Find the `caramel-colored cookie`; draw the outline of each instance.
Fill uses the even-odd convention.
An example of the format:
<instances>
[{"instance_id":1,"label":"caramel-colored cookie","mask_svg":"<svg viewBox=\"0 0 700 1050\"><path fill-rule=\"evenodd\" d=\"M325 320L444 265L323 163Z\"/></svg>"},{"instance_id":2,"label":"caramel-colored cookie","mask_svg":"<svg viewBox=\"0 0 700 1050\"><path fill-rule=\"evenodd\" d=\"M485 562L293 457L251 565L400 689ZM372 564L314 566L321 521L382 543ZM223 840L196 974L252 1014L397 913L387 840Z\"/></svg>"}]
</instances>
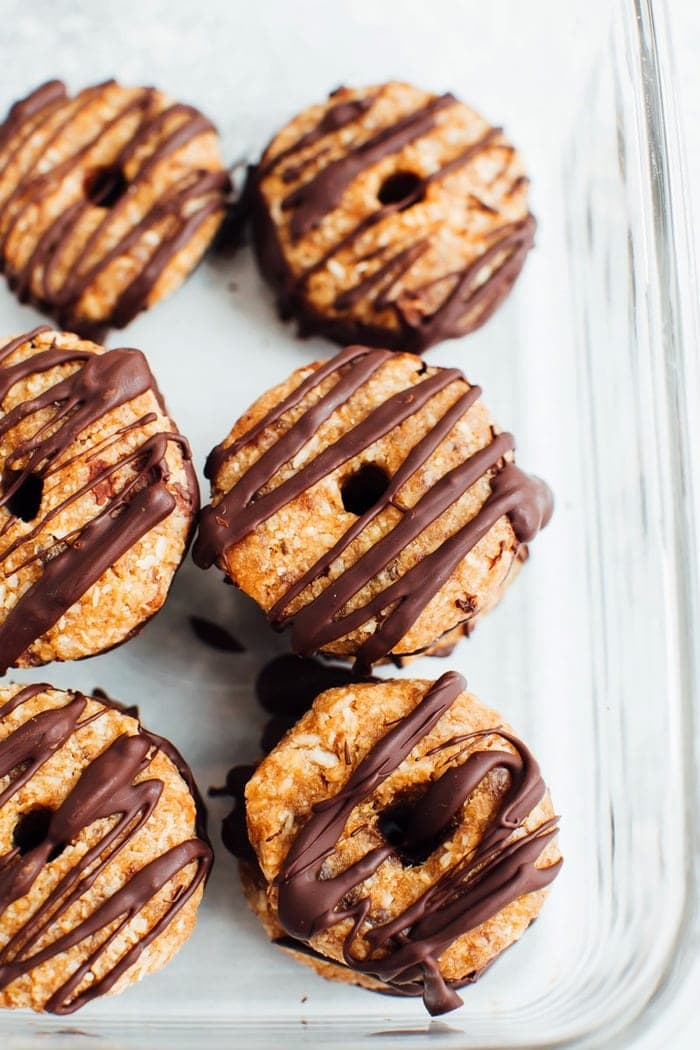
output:
<instances>
[{"instance_id":1,"label":"caramel-colored cookie","mask_svg":"<svg viewBox=\"0 0 700 1050\"><path fill-rule=\"evenodd\" d=\"M100 995L114 994L165 965L190 936L213 856L205 831L203 808L188 767L170 743L144 730L138 721L105 701L44 686L0 686L0 1008L25 1007L62 1014L70 1013Z\"/></svg>"},{"instance_id":2,"label":"caramel-colored cookie","mask_svg":"<svg viewBox=\"0 0 700 1050\"><path fill-rule=\"evenodd\" d=\"M533 243L535 221L528 209L527 182L518 153L499 130L450 94L436 96L405 83L392 82L363 89L338 88L325 103L307 108L274 137L251 176L249 195L257 254L262 271L276 288L282 314L296 316L303 332L320 332L341 343L359 341L376 346L418 352L442 339L464 335L484 323L509 292Z\"/></svg>"},{"instance_id":3,"label":"caramel-colored cookie","mask_svg":"<svg viewBox=\"0 0 700 1050\"><path fill-rule=\"evenodd\" d=\"M40 328L7 342L0 340L0 673L12 666L33 666L53 660L73 660L111 648L128 638L163 605L174 574L184 557L200 499L188 444L169 417L143 353L133 349L106 349L70 334Z\"/></svg>"},{"instance_id":4,"label":"caramel-colored cookie","mask_svg":"<svg viewBox=\"0 0 700 1050\"><path fill-rule=\"evenodd\" d=\"M207 473L212 480L212 504L204 509L194 551L196 562L204 568L216 562L240 588L255 599L275 626L291 626L293 650L304 655L315 651L355 658L363 670L383 659L427 651L460 626L474 620L497 601L519 565L524 546L549 519L552 506L548 487L513 464L513 435L498 432L475 387L458 370L429 367L417 356L351 346L333 359L304 367L259 399L208 458Z\"/></svg>"},{"instance_id":5,"label":"caramel-colored cookie","mask_svg":"<svg viewBox=\"0 0 700 1050\"><path fill-rule=\"evenodd\" d=\"M123 327L138 313L176 289L200 259L222 221L230 182L220 160L217 132L211 123L193 107L178 103L153 88L129 88L110 81L69 96L62 81L50 81L13 106L0 130L0 264L15 295L54 317L61 327L97 338L106 327Z\"/></svg>"},{"instance_id":6,"label":"caramel-colored cookie","mask_svg":"<svg viewBox=\"0 0 700 1050\"><path fill-rule=\"evenodd\" d=\"M431 1014L443 1013L461 1004L456 989L475 980L535 919L562 862L556 842L557 819L534 757L501 718L465 691L464 678L450 671L436 682L403 680L343 687L326 691L255 770L245 789L248 834L266 892L264 904L251 867L243 869L246 894L270 935L285 948L349 970L402 994L421 995ZM346 976L326 970L325 976Z\"/></svg>"}]
</instances>

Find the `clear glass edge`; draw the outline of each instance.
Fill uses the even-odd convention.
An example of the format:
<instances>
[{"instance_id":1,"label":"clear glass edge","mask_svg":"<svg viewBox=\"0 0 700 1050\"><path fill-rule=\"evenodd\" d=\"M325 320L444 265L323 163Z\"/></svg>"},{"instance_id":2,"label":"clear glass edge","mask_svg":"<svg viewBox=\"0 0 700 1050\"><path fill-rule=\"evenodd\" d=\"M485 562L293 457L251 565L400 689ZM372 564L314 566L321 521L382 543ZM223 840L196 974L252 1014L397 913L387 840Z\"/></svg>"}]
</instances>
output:
<instances>
[{"instance_id":1,"label":"clear glass edge","mask_svg":"<svg viewBox=\"0 0 700 1050\"><path fill-rule=\"evenodd\" d=\"M622 1047L671 1045L672 1031L686 1030L692 1004L688 996L692 970L700 953L700 828L697 817L700 812L700 660L695 642L699 624L700 573L698 569L700 550L694 529L700 513L700 462L697 421L700 411L700 371L695 352L699 331L696 269L683 134L676 94L672 45L667 0L634 0L634 22L628 15L626 31L636 36L642 75L641 103L646 131L647 162L654 217L654 248L657 273L657 293L663 321L661 332L666 382L665 392L671 444L669 464L674 473L671 486L677 498L674 509L676 577L678 588L681 730L687 745L683 770L685 807L684 824L688 844L684 907L676 937L651 997L619 1032L614 1045ZM682 1000L669 1028L668 1014ZM576 1045L595 1045L595 1040L585 1039ZM663 1018L663 1036L657 1028Z\"/></svg>"}]
</instances>

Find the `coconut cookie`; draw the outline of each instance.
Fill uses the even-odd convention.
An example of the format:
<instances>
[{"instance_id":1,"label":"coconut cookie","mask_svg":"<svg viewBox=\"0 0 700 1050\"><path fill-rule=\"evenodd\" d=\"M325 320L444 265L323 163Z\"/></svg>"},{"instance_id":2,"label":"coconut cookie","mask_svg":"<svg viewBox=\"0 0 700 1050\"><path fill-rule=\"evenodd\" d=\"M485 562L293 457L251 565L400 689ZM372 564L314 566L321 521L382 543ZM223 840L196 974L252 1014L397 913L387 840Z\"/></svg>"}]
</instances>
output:
<instances>
[{"instance_id":1,"label":"coconut cookie","mask_svg":"<svg viewBox=\"0 0 700 1050\"><path fill-rule=\"evenodd\" d=\"M274 658L263 667L256 680L255 687L256 698L268 717L261 736L260 747L263 754L268 754L286 733L311 706L318 695L330 688L359 681L347 666L331 665L311 657L303 658L287 653ZM222 840L227 849L243 863L255 865L255 859L250 846L246 829L244 795L247 782L255 769L255 765L237 765L228 771L225 786L209 788L210 797L227 796L235 803L222 824ZM374 678L366 678L362 681L379 681Z\"/></svg>"},{"instance_id":2,"label":"coconut cookie","mask_svg":"<svg viewBox=\"0 0 700 1050\"><path fill-rule=\"evenodd\" d=\"M118 993L145 975L163 967L190 936L213 856L205 831L203 808L189 769L174 747L105 701L43 685L0 687L0 1008L26 1007L61 1014L71 1013L99 995Z\"/></svg>"},{"instance_id":3,"label":"coconut cookie","mask_svg":"<svg viewBox=\"0 0 700 1050\"><path fill-rule=\"evenodd\" d=\"M303 332L320 332L341 343L359 341L382 347L419 352L438 341L468 333L485 322L509 292L532 245L536 223L528 208L528 182L518 153L501 132L450 94L437 96L405 83L394 82L363 89L338 88L325 102L303 111L274 137L250 177L249 198L260 269L276 289L282 316L295 315Z\"/></svg>"},{"instance_id":4,"label":"coconut cookie","mask_svg":"<svg viewBox=\"0 0 700 1050\"><path fill-rule=\"evenodd\" d=\"M207 474L212 480L212 503L203 511L193 556L202 568L216 562L235 584L257 601L275 627L291 627L293 651L302 654L318 652L354 658L361 672L383 659L428 651L496 603L518 567L527 544L552 515L551 493L543 482L524 473L513 463L513 435L497 432L476 386L470 385L459 370L429 367L417 356L355 346L328 360L299 369L285 382L260 397L208 459Z\"/></svg>"},{"instance_id":5,"label":"coconut cookie","mask_svg":"<svg viewBox=\"0 0 700 1050\"><path fill-rule=\"evenodd\" d=\"M327 690L254 772L245 790L248 833L261 872L257 882L246 868L243 886L271 936L326 974L422 998L431 1014L444 1013L462 1004L456 989L473 981L533 922L562 863L556 843L557 819L534 757L501 718L465 691L464 678L450 671L435 682L401 680Z\"/></svg>"},{"instance_id":6,"label":"coconut cookie","mask_svg":"<svg viewBox=\"0 0 700 1050\"><path fill-rule=\"evenodd\" d=\"M129 88L110 81L69 96L62 81L50 81L13 106L0 130L0 264L15 295L54 317L61 327L97 338L107 327L123 327L139 313L177 288L201 258L223 219L230 183L222 167L216 129L196 108L178 103L153 88Z\"/></svg>"},{"instance_id":7,"label":"coconut cookie","mask_svg":"<svg viewBox=\"0 0 700 1050\"><path fill-rule=\"evenodd\" d=\"M41 328L7 342L0 340L0 669L82 658L110 648L126 640L163 605L174 574L183 559L200 499L188 444L168 415L143 353L133 349L107 349L74 336Z\"/></svg>"}]
</instances>

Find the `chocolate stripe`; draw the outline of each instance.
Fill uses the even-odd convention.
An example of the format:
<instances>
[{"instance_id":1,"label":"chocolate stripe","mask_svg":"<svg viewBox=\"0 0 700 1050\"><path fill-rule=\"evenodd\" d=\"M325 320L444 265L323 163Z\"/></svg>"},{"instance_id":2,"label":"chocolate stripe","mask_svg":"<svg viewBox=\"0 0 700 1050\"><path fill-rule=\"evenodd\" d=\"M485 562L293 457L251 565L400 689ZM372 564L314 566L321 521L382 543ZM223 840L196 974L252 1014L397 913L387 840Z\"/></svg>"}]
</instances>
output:
<instances>
[{"instance_id":1,"label":"chocolate stripe","mask_svg":"<svg viewBox=\"0 0 700 1050\"><path fill-rule=\"evenodd\" d=\"M532 215L490 236L485 248L456 274L441 274L422 288L404 287L406 275L431 246L432 237L422 236L408 244L392 244L390 223L384 258L359 280L336 294L332 311L317 310L308 290L310 280L343 251L351 251L355 264L361 259L359 241L372 228L422 200L431 185L445 180L486 151L502 151L510 158L514 147L499 141L503 129L491 126L475 141L469 143L437 169L416 180L409 193L399 201L388 203L361 217L352 228L317 256L312 246L310 264L290 263L276 222L271 217L264 183L283 157L306 149L305 136L251 172L248 194L256 236L256 248L262 272L277 286L280 311L284 317L297 314L302 332L324 332L341 343L363 340L375 345L420 352L439 340L466 333L486 321L509 291L534 240L535 221ZM346 190L362 171L435 128L434 112L457 101L450 95L433 98L426 106L381 129L359 145L350 144L339 158L323 164L324 148L281 173L291 181L297 180L311 163L318 166L313 177L289 191L282 201L282 212L291 212L288 228L292 246L313 231L330 212L339 206ZM448 290L439 306L425 316L420 295L444 282ZM357 314L356 307L365 302L376 314L392 309L397 320L379 319L376 324ZM467 199L467 207L498 214L473 195ZM333 128L319 132L324 118L309 134L312 144ZM360 98L344 105L354 107L351 119L361 121ZM518 178L510 192L523 182ZM493 264L493 273L483 272ZM331 118L333 106L325 112ZM370 105L376 96L367 96Z\"/></svg>"},{"instance_id":2,"label":"chocolate stripe","mask_svg":"<svg viewBox=\"0 0 700 1050\"><path fill-rule=\"evenodd\" d=\"M385 127L375 135L355 148L348 151L344 156L324 167L308 182L289 193L282 201L282 210L291 210L290 233L293 241L297 241L315 227L327 213L337 207L344 192L350 183L361 171L426 134L435 126L434 115L441 110L455 103L454 96L447 94L433 99L418 110L409 114L392 125Z\"/></svg>"},{"instance_id":3,"label":"chocolate stripe","mask_svg":"<svg viewBox=\"0 0 700 1050\"><path fill-rule=\"evenodd\" d=\"M335 560L394 499L401 487L422 467L480 395L479 387L471 387L447 409L414 448L408 450L405 460L375 504L352 523L328 552L322 554L275 602L268 615L277 626L291 626L293 651L308 654L338 639L395 605L358 652L358 668L365 672L373 662L386 656L420 616L426 605L466 555L503 514L509 516L519 542L526 543L548 522L552 510L551 495L544 483L501 461L513 447L512 435L500 435L433 485L414 507L404 511L394 527L308 603L289 615L287 608L309 585L322 578ZM218 503L203 509L193 555L198 565L208 567L216 560L225 568L226 551L342 464L354 458L427 404L439 392L455 382L467 383L460 371L445 368L393 395L296 472L269 491L264 491L280 468L302 450L329 414L326 406L339 407L361 385L350 381L358 368L382 365L388 352L351 347L309 377L250 430L230 445L217 447L208 460L208 474L215 477L228 460L272 426L330 376L337 373L339 382L307 411L243 473ZM342 613L343 606L401 554L402 550L459 500L480 477L498 468L490 497L475 517L391 585L353 611Z\"/></svg>"},{"instance_id":4,"label":"chocolate stripe","mask_svg":"<svg viewBox=\"0 0 700 1050\"><path fill-rule=\"evenodd\" d=\"M114 127L134 112L139 114L136 127L112 165L120 171L151 138L164 135L131 178L126 192L87 235L76 262L59 282L57 275L63 254L69 246L85 213L98 206L82 195L63 210L41 234L28 258L17 270L8 271L8 281L21 299L53 314L65 329L87 333L92 326L79 312L81 298L108 265L138 242L145 245L147 234L167 219L171 226L164 242L151 249L140 274L122 291L109 322L123 326L145 306L152 289L174 255L182 248L209 216L224 211L231 180L225 172L195 171L135 222L129 215L136 192L148 181L157 166L198 136L215 131L212 124L192 107L176 103L153 115L152 111L158 97L155 89L144 88L99 129L92 139L46 173L37 174L40 160L53 143L67 133L79 114L115 85L110 81L82 92L76 99L66 98L63 84L54 81L14 107L0 131L0 164L7 163L13 154L13 145L28 129L27 142L31 139L31 120L49 104L67 109L66 116L51 133L42 151L22 174L16 188L0 205L0 252L30 206L56 191L62 181L71 176ZM128 228L116 244L110 243L96 262L89 261L103 239L110 241L110 229L123 220ZM175 119L177 125L165 135L164 127ZM193 203L200 202L195 216L190 209Z\"/></svg>"},{"instance_id":5,"label":"chocolate stripe","mask_svg":"<svg viewBox=\"0 0 700 1050\"><path fill-rule=\"evenodd\" d=\"M53 626L111 566L177 506L167 486L168 472L166 457L169 443L174 442L182 449L188 491L196 503L198 491L187 441L178 433L159 433L143 439L135 448L126 451L115 463L99 468L85 485L73 492L57 506L44 513L30 531L22 534L0 551L0 569L22 546L32 553L21 565L13 564L11 573L38 559L44 562L40 576L21 594L0 625L0 670L14 664L31 644ZM35 397L17 404L0 418L0 437L6 437L18 424L51 410L50 419L12 447L4 462L6 471L17 469L17 476L0 492L0 507L5 506L31 473L42 481L54 473L63 454L84 433L108 413L149 391L159 398L155 382L144 356L135 349L116 349L97 354L55 346L9 364L10 355L46 330L39 329L0 348L0 402L18 381L66 363L79 363L78 369ZM106 500L97 514L74 534L53 539L51 546L37 550L35 543L47 524L69 505L129 464L134 470ZM0 532L3 537L17 520L9 514Z\"/></svg>"},{"instance_id":6,"label":"chocolate stripe","mask_svg":"<svg viewBox=\"0 0 700 1050\"><path fill-rule=\"evenodd\" d=\"M406 459L389 484L383 496L354 523L328 553L322 556L285 594L270 611L270 619L274 622L282 622L284 609L316 578L320 576L378 514L389 505L403 485L408 482L451 430L481 395L481 387L473 386L453 404L449 410L409 453Z\"/></svg>"},{"instance_id":7,"label":"chocolate stripe","mask_svg":"<svg viewBox=\"0 0 700 1050\"><path fill-rule=\"evenodd\" d=\"M317 804L291 845L277 879L279 920L288 935L304 942L341 922L353 922L343 941L344 961L352 969L401 988L420 980L426 1006L433 1015L459 1007L462 1000L439 972L438 959L454 940L483 923L520 896L546 888L559 871L561 861L542 869L535 864L556 831L556 819L514 839L524 820L546 793L536 761L522 742L497 727L471 737L500 736L512 745L515 753L474 750L461 765L453 766L429 786L427 794L412 809L417 821L405 820L411 836L420 841L432 841L445 829L444 797L448 798L453 813L493 769L506 768L511 784L475 853L447 870L414 903L387 923L364 925L371 908L370 898L353 893L350 904L342 902L398 850L388 843L371 850L365 857L335 877L322 877L323 863L335 849L353 809L372 795L431 731L465 688L464 678L450 671L433 685L414 709L379 740L355 769L344 788L332 798ZM353 945L360 932L370 947L369 956L357 956Z\"/></svg>"},{"instance_id":8,"label":"chocolate stripe","mask_svg":"<svg viewBox=\"0 0 700 1050\"><path fill-rule=\"evenodd\" d=\"M154 747L159 749L162 741L140 727L136 735L120 735L82 771L74 786L50 819L44 839L23 855L16 847L0 858L0 916L13 902L28 894L56 849L69 845L95 821L118 818L67 872L38 907L0 949L0 989L104 930L118 919L122 920L62 983L44 1006L46 1010L60 1014L71 1013L88 1001L110 990L154 939L162 933L208 875L214 856L202 830L201 801L195 789L194 796L198 812L197 837L180 843L131 874L123 885L66 933L60 920L93 885L98 877L149 820L161 796L164 784L160 779L135 780L148 768ZM20 724L0 744L0 777L21 769L0 797L0 808L28 782L36 771L102 710L85 721L79 721L89 700L79 692L62 707L49 708ZM80 994L75 994L93 965L99 964L122 929L169 881L194 864L189 883L166 904L162 915L146 934ZM1 719L49 686L35 686L19 691L0 711ZM191 772L175 748L169 743L165 752L188 785L193 784ZM41 949L32 951L51 929L54 938Z\"/></svg>"},{"instance_id":9,"label":"chocolate stripe","mask_svg":"<svg viewBox=\"0 0 700 1050\"><path fill-rule=\"evenodd\" d=\"M292 457L283 446L302 447L318 429L311 410L306 414L304 426L296 426L257 461L215 509L217 516L230 521L226 531L226 543L229 547L338 467L359 454L420 409L433 396L460 375L456 370L444 370L411 388L397 393L376 408L352 430L324 450L308 464L269 492L251 501L254 494L271 479L272 472L268 469L271 463L276 469ZM368 376L369 367L362 368L363 361L336 385L331 392L334 408L344 403ZM377 365L371 356L366 361L376 370ZM284 441L294 435L295 441ZM356 381L349 384L350 376Z\"/></svg>"},{"instance_id":10,"label":"chocolate stripe","mask_svg":"<svg viewBox=\"0 0 700 1050\"><path fill-rule=\"evenodd\" d=\"M272 157L264 160L259 169L259 177L264 177L291 157L314 145L325 136L335 131L343 128L356 121L370 109L377 96L370 95L362 98L337 103L329 107L324 113L320 121L311 129L289 146Z\"/></svg>"}]
</instances>

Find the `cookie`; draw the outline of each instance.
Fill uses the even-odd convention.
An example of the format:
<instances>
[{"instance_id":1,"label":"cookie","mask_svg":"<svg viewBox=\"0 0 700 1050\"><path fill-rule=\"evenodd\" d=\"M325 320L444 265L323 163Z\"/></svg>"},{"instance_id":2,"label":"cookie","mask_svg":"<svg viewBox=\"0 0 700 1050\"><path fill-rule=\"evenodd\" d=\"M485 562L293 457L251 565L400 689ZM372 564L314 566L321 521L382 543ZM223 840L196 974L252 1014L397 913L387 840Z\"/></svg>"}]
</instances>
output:
<instances>
[{"instance_id":1,"label":"cookie","mask_svg":"<svg viewBox=\"0 0 700 1050\"><path fill-rule=\"evenodd\" d=\"M189 446L168 415L144 355L136 349L106 349L71 334L54 332L45 327L0 344L0 671L58 660L76 659L109 649L127 639L163 605L173 577L187 549L199 499Z\"/></svg>"},{"instance_id":2,"label":"cookie","mask_svg":"<svg viewBox=\"0 0 700 1050\"><path fill-rule=\"evenodd\" d=\"M534 922L562 862L556 842L557 820L535 758L497 714L466 692L464 678L450 671L436 682L403 680L343 687L321 693L310 710L259 765L245 788L248 833L266 889L264 905L255 881L246 874L246 894L272 935L283 929L282 946L326 966L348 969L354 982L361 977L401 994L421 996L431 1014L444 1013L462 1004L456 989L473 981Z\"/></svg>"},{"instance_id":3,"label":"cookie","mask_svg":"<svg viewBox=\"0 0 700 1050\"><path fill-rule=\"evenodd\" d=\"M536 223L528 208L528 182L518 153L501 132L450 94L435 95L405 83L394 82L362 89L338 88L325 102L306 109L276 135L251 173L246 198L252 218L256 251L262 273L276 289L281 315L297 317L302 333L319 332L343 344L354 341L416 353L443 339L465 335L485 322L509 292L533 243Z\"/></svg>"},{"instance_id":4,"label":"cookie","mask_svg":"<svg viewBox=\"0 0 700 1050\"><path fill-rule=\"evenodd\" d=\"M311 968L320 976L326 979L353 985L384 994L393 995L404 995L402 991L366 974L356 971L342 963L334 962L313 949L310 945L287 935L276 914L271 907L268 898L266 885L258 866L244 860L239 860L239 873L244 896L251 910L261 923L268 938L274 945L295 961Z\"/></svg>"},{"instance_id":5,"label":"cookie","mask_svg":"<svg viewBox=\"0 0 700 1050\"><path fill-rule=\"evenodd\" d=\"M331 359L299 369L286 381L260 397L209 457L206 472L212 480L212 502L202 513L193 555L201 568L217 563L236 585L256 600L276 628L291 627L292 650L303 655L317 651L354 659L363 673L376 662L429 650L443 639L453 642L455 630L483 613L498 600L523 558L524 547L551 516L552 496L544 482L523 473L513 462L513 435L498 432L475 387L458 370L428 366L414 355L353 346Z\"/></svg>"},{"instance_id":6,"label":"cookie","mask_svg":"<svg viewBox=\"0 0 700 1050\"><path fill-rule=\"evenodd\" d=\"M0 1008L25 1007L60 1014L69 1014L100 995L116 993L167 963L191 934L213 856L204 825L204 811L188 767L173 746L106 701L40 684L23 688L16 685L0 686Z\"/></svg>"},{"instance_id":7,"label":"cookie","mask_svg":"<svg viewBox=\"0 0 700 1050\"><path fill-rule=\"evenodd\" d=\"M63 83L53 79L13 106L0 130L0 264L13 291L22 302L30 302L54 318L60 326L98 340L108 327L123 327L139 313L176 289L199 261L223 219L230 186L228 174L222 169L216 128L192 106L177 103L154 88L127 88L112 81L89 87L70 97Z\"/></svg>"},{"instance_id":8,"label":"cookie","mask_svg":"<svg viewBox=\"0 0 700 1050\"><path fill-rule=\"evenodd\" d=\"M375 979L331 962L305 944L288 937L269 905L266 884L249 840L245 812L245 789L256 768L255 764L235 766L227 773L225 787L208 789L211 797L225 796L233 799L233 807L222 822L222 842L237 860L243 892L252 910L261 922L270 940L292 958L311 967L324 977L384 992L388 988ZM322 662L314 658L301 658L288 653L274 658L263 667L256 679L255 694L260 706L270 717L263 731L260 745L263 755L269 754L285 734L312 705L317 696L328 689L357 681L348 667ZM364 681L380 681L373 677Z\"/></svg>"},{"instance_id":9,"label":"cookie","mask_svg":"<svg viewBox=\"0 0 700 1050\"><path fill-rule=\"evenodd\" d=\"M268 716L260 741L261 752L266 755L273 749L285 734L311 706L318 695L330 688L350 684L358 680L346 666L324 663L314 658L303 658L287 653L275 657L264 666L256 678L255 697ZM233 799L234 805L222 824L222 839L225 846L241 863L257 865L248 838L245 817L244 793L246 785L256 768L254 764L234 766L227 774L225 786L209 788L210 797L224 796ZM370 676L361 681L380 681Z\"/></svg>"}]
</instances>

